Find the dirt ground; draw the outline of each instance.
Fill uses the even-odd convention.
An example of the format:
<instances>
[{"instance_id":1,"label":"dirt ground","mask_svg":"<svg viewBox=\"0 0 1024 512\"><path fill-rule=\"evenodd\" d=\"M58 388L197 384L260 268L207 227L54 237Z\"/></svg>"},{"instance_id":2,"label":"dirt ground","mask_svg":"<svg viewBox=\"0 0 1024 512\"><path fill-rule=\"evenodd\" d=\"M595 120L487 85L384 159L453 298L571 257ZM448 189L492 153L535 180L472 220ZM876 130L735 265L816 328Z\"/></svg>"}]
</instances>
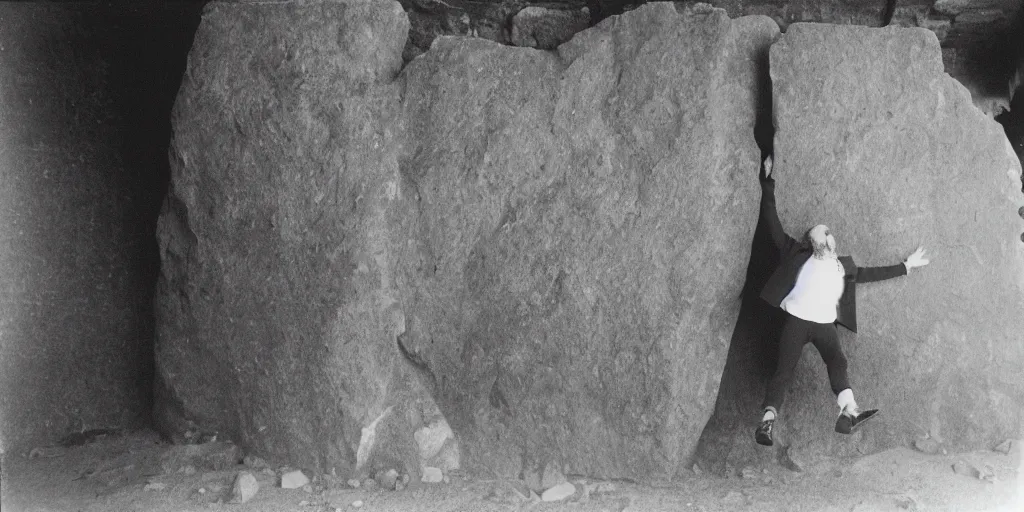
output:
<instances>
[{"instance_id":1,"label":"dirt ground","mask_svg":"<svg viewBox=\"0 0 1024 512\"><path fill-rule=\"evenodd\" d=\"M882 511L1024 511L1024 476L1021 471L1021 442L1015 442L1009 452L987 451L932 456L908 449L896 449L855 459L828 461L796 473L780 467L744 468L728 478L699 474L653 487L617 481L597 487L597 481L572 478L578 493L556 504L524 497L515 491L515 482L478 479L466 474L453 474L449 483L411 485L402 491L351 489L342 480L315 476L310 489L280 489L281 468L253 469L242 465L219 471L192 470L191 464L169 471L168 454L181 449L162 442L152 431L96 439L80 446L40 448L28 453L7 453L2 460L2 508L3 512L40 511L141 511L174 512L219 510L245 512L295 511L301 512L372 511L538 511L561 510L618 512L679 511L808 511L851 512ZM247 504L229 504L234 475L246 469L255 474L261 488ZM955 473L951 467L961 460L982 471L980 478Z\"/></svg>"}]
</instances>

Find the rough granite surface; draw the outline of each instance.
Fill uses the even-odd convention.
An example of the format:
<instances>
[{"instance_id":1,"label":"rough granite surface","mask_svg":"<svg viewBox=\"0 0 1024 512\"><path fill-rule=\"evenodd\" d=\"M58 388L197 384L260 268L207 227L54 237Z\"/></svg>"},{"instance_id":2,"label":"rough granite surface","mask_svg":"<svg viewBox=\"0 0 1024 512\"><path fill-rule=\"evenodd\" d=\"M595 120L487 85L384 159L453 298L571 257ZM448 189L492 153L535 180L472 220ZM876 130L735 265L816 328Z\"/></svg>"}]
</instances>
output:
<instances>
[{"instance_id":1,"label":"rough granite surface","mask_svg":"<svg viewBox=\"0 0 1024 512\"><path fill-rule=\"evenodd\" d=\"M902 278L857 286L858 335L839 328L855 393L861 408L880 408L881 416L850 437L834 434L832 429L838 411L819 355L807 346L781 416L781 440L775 451L752 444L765 382L775 365L771 348L781 318L762 302L746 303L735 334L716 413L701 444L701 463L720 468L729 460L736 467L758 449L761 457L806 465L821 457L861 454L909 444L916 438L931 437L951 449L985 449L1024 433L1024 260L1024 245L1020 242L1021 168L999 125L973 107L967 90L943 72L939 43L933 34L923 29L844 27L819 24L794 24L771 49L770 64L774 101L777 197L781 222L795 237L819 222L832 227L840 254L851 254L860 267L898 264L921 244L930 252L931 264ZM767 276L755 268L764 256L755 239L751 276L762 285Z\"/></svg>"},{"instance_id":2,"label":"rough granite surface","mask_svg":"<svg viewBox=\"0 0 1024 512\"><path fill-rule=\"evenodd\" d=\"M430 51L405 68L404 110L409 127L400 168L418 202L417 261L411 263L405 300L406 347L429 368L435 397L462 443L465 459L484 474L515 476L554 464L565 473L627 478L671 476L688 460L712 408L736 316L750 242L756 222L758 149L752 136L766 48L778 34L775 22L760 16L731 20L720 10L677 12L670 3L651 4L580 33L554 53L506 47L479 39L439 38Z\"/></svg>"},{"instance_id":3,"label":"rough granite surface","mask_svg":"<svg viewBox=\"0 0 1024 512\"><path fill-rule=\"evenodd\" d=\"M409 21L397 3L359 0L263 4L211 3L206 8L173 115L172 186L158 226L163 265L157 295L158 423L163 430L178 436L193 426L230 435L251 451L270 460L328 472L371 471L376 463L418 475L413 431L421 421L420 405L433 403L395 348L394 338L403 328L392 264L402 249L402 231L416 205L403 199L395 147L400 125L396 79Z\"/></svg>"},{"instance_id":4,"label":"rough granite surface","mask_svg":"<svg viewBox=\"0 0 1024 512\"><path fill-rule=\"evenodd\" d=\"M408 21L396 2L352 0L274 4L217 3L207 6L175 110L171 190L159 226L163 267L158 293L158 413L166 430L211 429L225 432L259 455L325 471L360 471L376 465L416 465L413 430L431 422L429 388L463 447L463 465L507 477L551 464L565 472L620 477L671 476L690 455L713 406L736 315L757 209L757 147L752 136L768 46L779 34L776 24L764 16L731 20L720 10L677 12L671 4L651 4L578 35L555 53L503 46L476 38L442 38L398 75Z\"/></svg>"}]
</instances>

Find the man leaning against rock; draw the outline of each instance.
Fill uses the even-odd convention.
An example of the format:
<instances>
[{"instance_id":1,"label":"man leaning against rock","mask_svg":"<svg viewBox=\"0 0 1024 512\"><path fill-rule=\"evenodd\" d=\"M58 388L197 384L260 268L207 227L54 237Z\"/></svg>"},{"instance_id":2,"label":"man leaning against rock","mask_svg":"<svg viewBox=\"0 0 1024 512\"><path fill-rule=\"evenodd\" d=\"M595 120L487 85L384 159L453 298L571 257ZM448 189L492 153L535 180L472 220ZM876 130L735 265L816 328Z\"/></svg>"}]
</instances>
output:
<instances>
[{"instance_id":1,"label":"man leaning against rock","mask_svg":"<svg viewBox=\"0 0 1024 512\"><path fill-rule=\"evenodd\" d=\"M772 157L768 155L763 164L761 211L762 220L766 222L773 242L780 255L780 263L762 290L761 298L784 311L786 315L780 338L777 368L768 383L762 420L755 433L755 439L758 444L769 446L773 445L773 429L804 345L809 342L814 344L826 366L832 391L836 394L840 412L835 425L835 432L848 434L877 413L877 409L862 410L858 408L847 375L847 360L839 342L836 323L856 333L855 285L906 275L911 269L928 265L923 248L919 248L901 264L881 267L857 267L850 256L837 256L835 239L826 225L817 225L808 230L800 242L785 233L777 215L772 172Z\"/></svg>"}]
</instances>

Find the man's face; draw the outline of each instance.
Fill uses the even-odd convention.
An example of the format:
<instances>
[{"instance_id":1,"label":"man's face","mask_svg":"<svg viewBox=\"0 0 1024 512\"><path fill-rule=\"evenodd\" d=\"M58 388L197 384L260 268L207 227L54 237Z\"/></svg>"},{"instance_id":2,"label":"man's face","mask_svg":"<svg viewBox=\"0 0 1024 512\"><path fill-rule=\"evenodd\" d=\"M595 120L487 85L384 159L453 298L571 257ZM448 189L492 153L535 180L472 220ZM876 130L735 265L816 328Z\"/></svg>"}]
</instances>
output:
<instances>
[{"instance_id":1,"label":"man's face","mask_svg":"<svg viewBox=\"0 0 1024 512\"><path fill-rule=\"evenodd\" d=\"M834 256L836 253L836 242L828 227L824 225L818 225L809 230L809 238L815 255L822 256Z\"/></svg>"}]
</instances>

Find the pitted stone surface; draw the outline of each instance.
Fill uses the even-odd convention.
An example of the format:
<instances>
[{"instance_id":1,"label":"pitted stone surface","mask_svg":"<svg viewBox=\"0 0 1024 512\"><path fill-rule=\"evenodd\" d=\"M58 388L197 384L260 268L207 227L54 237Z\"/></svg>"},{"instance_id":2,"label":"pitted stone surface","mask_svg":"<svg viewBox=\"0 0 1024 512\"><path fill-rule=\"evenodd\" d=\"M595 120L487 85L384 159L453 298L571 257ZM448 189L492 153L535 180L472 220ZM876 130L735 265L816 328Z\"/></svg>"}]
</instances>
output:
<instances>
[{"instance_id":1,"label":"pitted stone surface","mask_svg":"<svg viewBox=\"0 0 1024 512\"><path fill-rule=\"evenodd\" d=\"M443 38L405 69L404 115L409 125L401 167L419 202L418 260L409 264L411 292L406 296L407 348L425 362L434 382L435 396L460 440L467 464L510 477L555 461L563 471L608 477L644 477L674 473L690 455L711 409L739 304L738 299L756 217L758 150L753 140L760 58L777 33L777 25L763 16L731 20L721 10L679 13L669 4L652 4L579 34L554 53L504 47L482 40Z\"/></svg>"},{"instance_id":2,"label":"pitted stone surface","mask_svg":"<svg viewBox=\"0 0 1024 512\"><path fill-rule=\"evenodd\" d=\"M395 2L353 0L272 4L210 4L199 32L175 111L172 189L159 226L164 266L157 301L160 317L158 359L166 409L237 437L246 449L302 467L328 470L397 468L419 479L415 429L434 420L413 372L423 376L457 437L463 466L516 477L525 465L612 477L671 475L689 455L713 405L732 327L757 208L757 149L752 136L767 47L779 32L773 21L760 17L731 20L720 10L678 13L671 4L652 4L574 38L556 53L508 47L473 38L441 38L396 78L408 24ZM400 332L407 355L405 362L395 339Z\"/></svg>"},{"instance_id":3,"label":"pitted stone surface","mask_svg":"<svg viewBox=\"0 0 1024 512\"><path fill-rule=\"evenodd\" d=\"M931 264L900 279L857 286L858 335L839 328L857 400L861 408L879 408L883 414L852 437L832 434L837 409L818 353L806 348L781 416L784 455L799 465L822 456L853 455L906 444L925 434L953 450L986 448L1021 433L1024 423L1024 342L1024 244L1020 242L1021 169L999 125L973 107L967 90L944 73L936 36L922 29L876 29L795 23L770 51L774 100L777 197L782 224L795 236L817 223L827 224L835 235L840 254L852 254L860 266L896 265L921 244L931 253ZM738 354L727 367L718 410L702 445L702 457L709 462L748 457L765 380L774 366L774 354L752 361ZM751 310L737 328L733 348L769 346L771 316ZM736 382L760 378L756 385Z\"/></svg>"},{"instance_id":4,"label":"pitted stone surface","mask_svg":"<svg viewBox=\"0 0 1024 512\"><path fill-rule=\"evenodd\" d=\"M413 433L428 396L394 348L394 338L403 328L392 269L404 236L396 235L413 206L403 199L394 147L398 129L398 91L393 81L399 70L409 21L397 3L359 0L346 2L212 3L206 8L173 115L172 182L158 231L163 262L157 297L158 328L157 363L166 392L157 405L162 429L174 431L173 417L182 416L235 438L249 451L300 467L339 472L353 470L357 462L419 466Z\"/></svg>"}]
</instances>

